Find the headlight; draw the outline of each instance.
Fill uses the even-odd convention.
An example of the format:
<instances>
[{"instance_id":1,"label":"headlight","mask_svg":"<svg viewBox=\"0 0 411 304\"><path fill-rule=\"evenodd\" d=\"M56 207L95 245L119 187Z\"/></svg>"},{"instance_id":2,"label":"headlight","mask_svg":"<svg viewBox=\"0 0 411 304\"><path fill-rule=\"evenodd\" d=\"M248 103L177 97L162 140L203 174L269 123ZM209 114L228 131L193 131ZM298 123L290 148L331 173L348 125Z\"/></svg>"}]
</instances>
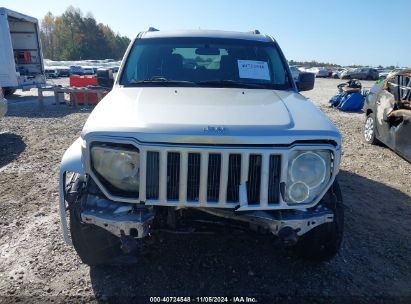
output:
<instances>
[{"instance_id":1,"label":"headlight","mask_svg":"<svg viewBox=\"0 0 411 304\"><path fill-rule=\"evenodd\" d=\"M139 188L139 169L140 167L139 152L134 150L128 150L121 148L95 146L91 148L91 161L93 169L111 185L118 189L130 192L138 192Z\"/></svg>"},{"instance_id":2,"label":"headlight","mask_svg":"<svg viewBox=\"0 0 411 304\"><path fill-rule=\"evenodd\" d=\"M309 203L317 195L321 192L329 180L331 175L331 151L319 150L317 151L297 151L292 153L289 160L287 181L285 189L285 200L290 203Z\"/></svg>"}]
</instances>

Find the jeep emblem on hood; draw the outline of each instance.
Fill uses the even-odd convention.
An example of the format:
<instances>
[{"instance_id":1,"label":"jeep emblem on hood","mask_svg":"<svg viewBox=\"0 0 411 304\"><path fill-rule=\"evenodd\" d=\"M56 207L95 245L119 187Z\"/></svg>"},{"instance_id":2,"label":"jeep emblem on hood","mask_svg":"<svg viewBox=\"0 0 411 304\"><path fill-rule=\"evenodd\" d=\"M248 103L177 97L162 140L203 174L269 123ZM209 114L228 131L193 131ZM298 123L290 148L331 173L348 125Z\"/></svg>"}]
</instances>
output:
<instances>
[{"instance_id":1,"label":"jeep emblem on hood","mask_svg":"<svg viewBox=\"0 0 411 304\"><path fill-rule=\"evenodd\" d=\"M212 133L221 134L226 133L228 129L224 127L218 126L219 127L215 126L208 126L204 128L203 131L207 133Z\"/></svg>"}]
</instances>

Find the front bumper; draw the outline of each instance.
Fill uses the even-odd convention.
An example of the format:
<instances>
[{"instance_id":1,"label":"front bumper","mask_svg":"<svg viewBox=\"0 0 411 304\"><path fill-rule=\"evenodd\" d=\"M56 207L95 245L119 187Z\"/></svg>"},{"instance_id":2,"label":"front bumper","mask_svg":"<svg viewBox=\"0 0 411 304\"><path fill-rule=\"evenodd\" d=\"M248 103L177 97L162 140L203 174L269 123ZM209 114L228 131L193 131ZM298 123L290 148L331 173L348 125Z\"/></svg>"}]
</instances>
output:
<instances>
[{"instance_id":1,"label":"front bumper","mask_svg":"<svg viewBox=\"0 0 411 304\"><path fill-rule=\"evenodd\" d=\"M81 218L84 223L98 226L106 230L119 238L130 237L138 239L143 238L148 235L155 216L154 208L151 206L138 205L113 201L92 195L88 195L83 209L81 213ZM289 210L286 212L272 212L260 211L238 212L229 209L209 208L194 208L197 210L222 218L248 223L259 227L277 236L282 237L284 231L289 231L297 237L301 236L317 226L330 222L334 220L333 212L320 204L318 207L311 210Z\"/></svg>"}]
</instances>

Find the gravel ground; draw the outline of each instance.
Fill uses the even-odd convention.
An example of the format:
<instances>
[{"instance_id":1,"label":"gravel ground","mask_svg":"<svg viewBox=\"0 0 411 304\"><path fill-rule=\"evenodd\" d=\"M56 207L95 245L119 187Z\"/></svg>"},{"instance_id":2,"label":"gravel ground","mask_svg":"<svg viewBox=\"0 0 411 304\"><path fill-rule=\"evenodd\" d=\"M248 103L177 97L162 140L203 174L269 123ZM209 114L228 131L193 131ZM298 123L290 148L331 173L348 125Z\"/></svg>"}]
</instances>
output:
<instances>
[{"instance_id":1,"label":"gravel ground","mask_svg":"<svg viewBox=\"0 0 411 304\"><path fill-rule=\"evenodd\" d=\"M386 147L363 144L361 131L364 114L342 113L326 107L327 100L335 93L339 80L317 78L315 90L303 94L315 102L341 130L344 138L343 159L339 178L346 207L345 238L339 255L331 261L319 265L307 263L289 254L274 243L271 237L240 231L228 231L212 236L161 236L151 255L142 257L137 264L125 267L109 267L91 268L81 263L74 250L63 243L58 214L58 166L64 151L79 135L91 109L75 110L65 105L55 106L52 97L46 97L44 109L39 109L34 98L35 92L18 92L10 99L8 116L0 120L0 166L0 302L14 301L18 297L29 301L49 299L59 301L106 301L117 295L172 296L217 296L226 295L259 296L274 295L286 300L290 297L320 296L321 299L370 302L380 299L407 302L411 301L411 165ZM371 82L363 81L364 86L371 86Z\"/></svg>"}]
</instances>

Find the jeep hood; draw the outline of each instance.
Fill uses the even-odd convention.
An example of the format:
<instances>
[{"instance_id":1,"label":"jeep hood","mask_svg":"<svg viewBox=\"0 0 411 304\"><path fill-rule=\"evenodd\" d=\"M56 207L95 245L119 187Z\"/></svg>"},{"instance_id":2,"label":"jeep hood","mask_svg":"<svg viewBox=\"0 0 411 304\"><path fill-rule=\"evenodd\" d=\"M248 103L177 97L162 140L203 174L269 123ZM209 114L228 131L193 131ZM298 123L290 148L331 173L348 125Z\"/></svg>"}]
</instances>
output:
<instances>
[{"instance_id":1,"label":"jeep hood","mask_svg":"<svg viewBox=\"0 0 411 304\"><path fill-rule=\"evenodd\" d=\"M340 145L340 135L338 131L325 115L311 102L296 92L253 89L223 88L180 88L160 87L138 88L120 88L113 89L96 107L90 115L83 129L82 136L86 140L95 135L131 137L143 142L193 144L288 144L298 140L332 140Z\"/></svg>"}]
</instances>

